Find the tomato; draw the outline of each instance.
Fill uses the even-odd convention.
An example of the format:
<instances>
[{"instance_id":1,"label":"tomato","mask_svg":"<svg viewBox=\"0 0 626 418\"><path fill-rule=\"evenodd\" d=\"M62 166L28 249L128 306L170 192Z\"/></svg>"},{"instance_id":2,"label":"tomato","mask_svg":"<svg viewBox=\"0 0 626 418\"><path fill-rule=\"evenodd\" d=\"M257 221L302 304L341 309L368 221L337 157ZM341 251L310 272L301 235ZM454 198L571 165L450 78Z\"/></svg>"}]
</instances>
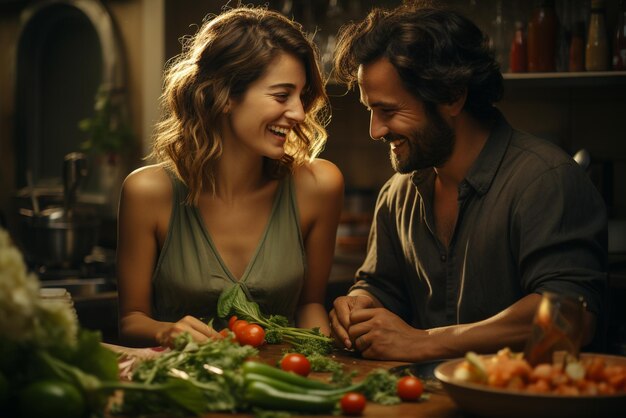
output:
<instances>
[{"instance_id":1,"label":"tomato","mask_svg":"<svg viewBox=\"0 0 626 418\"><path fill-rule=\"evenodd\" d=\"M364 395L360 393L354 392L349 392L344 394L340 401L340 404L342 412L347 415L360 415L363 411L366 405L366 399Z\"/></svg>"},{"instance_id":2,"label":"tomato","mask_svg":"<svg viewBox=\"0 0 626 418\"><path fill-rule=\"evenodd\" d=\"M398 380L397 387L397 393L400 398L404 401L417 401L421 396L423 392L423 385L420 379L416 377L412 376L404 376Z\"/></svg>"},{"instance_id":3,"label":"tomato","mask_svg":"<svg viewBox=\"0 0 626 418\"><path fill-rule=\"evenodd\" d=\"M250 345L254 347L260 347L264 342L265 332L263 328L256 324L250 324L244 327L240 327L238 330L237 339L241 345Z\"/></svg>"},{"instance_id":4,"label":"tomato","mask_svg":"<svg viewBox=\"0 0 626 418\"><path fill-rule=\"evenodd\" d=\"M232 342L237 344L237 338L235 334L227 328L223 328L225 329L220 330L218 335L215 336L216 339L227 339Z\"/></svg>"},{"instance_id":5,"label":"tomato","mask_svg":"<svg viewBox=\"0 0 626 418\"><path fill-rule=\"evenodd\" d=\"M21 418L80 418L84 416L86 411L86 405L82 394L76 387L64 381L52 380L41 380L30 384L22 390L19 396L19 409Z\"/></svg>"},{"instance_id":6,"label":"tomato","mask_svg":"<svg viewBox=\"0 0 626 418\"><path fill-rule=\"evenodd\" d=\"M238 320L238 317L236 315L232 315L234 316L231 316L228 322L228 329L230 329L232 331L234 323Z\"/></svg>"},{"instance_id":7,"label":"tomato","mask_svg":"<svg viewBox=\"0 0 626 418\"><path fill-rule=\"evenodd\" d=\"M282 358L280 362L280 368L285 371L290 371L305 377L309 374L311 369L311 365L308 359L304 355L297 353L289 353Z\"/></svg>"},{"instance_id":8,"label":"tomato","mask_svg":"<svg viewBox=\"0 0 626 418\"><path fill-rule=\"evenodd\" d=\"M250 324L245 320L235 320L233 323L231 330L232 331L236 334L237 334L238 329L242 328Z\"/></svg>"}]
</instances>

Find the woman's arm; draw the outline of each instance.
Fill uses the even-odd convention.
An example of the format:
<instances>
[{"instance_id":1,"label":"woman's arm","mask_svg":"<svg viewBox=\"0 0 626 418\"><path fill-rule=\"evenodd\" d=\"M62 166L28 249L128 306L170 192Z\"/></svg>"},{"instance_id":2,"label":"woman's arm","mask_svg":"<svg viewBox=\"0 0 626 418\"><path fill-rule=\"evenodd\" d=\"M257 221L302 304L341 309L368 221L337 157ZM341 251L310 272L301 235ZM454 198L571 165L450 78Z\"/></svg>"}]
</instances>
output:
<instances>
[{"instance_id":1,"label":"woman's arm","mask_svg":"<svg viewBox=\"0 0 626 418\"><path fill-rule=\"evenodd\" d=\"M118 243L117 252L119 315L119 330L121 343L132 346L145 346L170 345L173 338L183 332L189 332L196 340L203 340L214 332L207 325L192 317L186 317L175 323L157 321L153 319L151 307L152 291L151 281L161 242L165 239L171 212L172 189L170 180L162 167L150 166L135 171L128 176L122 187L118 218Z\"/></svg>"},{"instance_id":2,"label":"woman's arm","mask_svg":"<svg viewBox=\"0 0 626 418\"><path fill-rule=\"evenodd\" d=\"M154 336L166 326L151 318L151 279L157 258L158 248L157 228L158 224L158 208L165 195L163 182L159 180L159 171L153 167L147 167L132 173L127 177L122 186L118 216L118 235L117 256L120 340L125 344L135 346L158 345Z\"/></svg>"},{"instance_id":3,"label":"woman's arm","mask_svg":"<svg viewBox=\"0 0 626 418\"><path fill-rule=\"evenodd\" d=\"M325 160L316 159L310 165L303 167L296 179L296 187L298 191L301 220L303 227L303 238L306 252L307 270L296 316L296 325L305 328L319 327L322 333L330 336L330 330L328 316L324 305L327 285L334 255L337 229L343 204L344 183L342 174L334 164Z\"/></svg>"}]
</instances>

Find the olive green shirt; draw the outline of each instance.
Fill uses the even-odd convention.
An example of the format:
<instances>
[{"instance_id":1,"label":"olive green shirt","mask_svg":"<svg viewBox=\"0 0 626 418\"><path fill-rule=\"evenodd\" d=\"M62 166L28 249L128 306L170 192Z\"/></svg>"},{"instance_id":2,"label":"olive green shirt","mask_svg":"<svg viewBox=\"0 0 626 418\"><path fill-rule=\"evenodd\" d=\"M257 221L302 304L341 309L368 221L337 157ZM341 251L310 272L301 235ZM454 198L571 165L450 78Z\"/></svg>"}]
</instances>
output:
<instances>
[{"instance_id":1,"label":"olive green shirt","mask_svg":"<svg viewBox=\"0 0 626 418\"><path fill-rule=\"evenodd\" d=\"M601 313L606 280L607 246L607 220L604 202L585 172L574 160L555 145L514 129L499 115L483 149L458 189L458 218L448 249L437 238L433 211L434 169L427 169L404 175L396 174L383 186L378 198L365 261L357 273L357 282L353 288L362 288L372 293L389 309L414 326L423 329L479 321L494 315L528 294L552 291L582 296L587 301L589 311Z\"/></svg>"},{"instance_id":2,"label":"olive green shirt","mask_svg":"<svg viewBox=\"0 0 626 418\"><path fill-rule=\"evenodd\" d=\"M187 315L205 318L215 317L218 299L222 290L239 282L248 297L258 303L263 313L283 315L293 321L303 283L305 271L305 255L292 177L288 176L281 180L276 194L268 223L256 250L240 280L233 276L220 256L204 223L198 208L184 203L188 188L178 179L171 174L173 189L173 207L167 237L161 250L153 276L152 283L153 315L155 319L165 321L176 321Z\"/></svg>"}]
</instances>

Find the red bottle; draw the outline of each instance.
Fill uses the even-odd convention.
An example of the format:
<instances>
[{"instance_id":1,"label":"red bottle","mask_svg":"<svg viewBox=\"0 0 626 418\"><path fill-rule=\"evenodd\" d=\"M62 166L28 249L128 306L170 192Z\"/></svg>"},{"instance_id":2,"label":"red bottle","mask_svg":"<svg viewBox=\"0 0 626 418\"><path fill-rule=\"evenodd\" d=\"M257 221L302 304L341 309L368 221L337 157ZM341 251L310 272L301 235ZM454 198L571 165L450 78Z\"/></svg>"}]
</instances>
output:
<instances>
[{"instance_id":1,"label":"red bottle","mask_svg":"<svg viewBox=\"0 0 626 418\"><path fill-rule=\"evenodd\" d=\"M577 22L575 25L573 30L569 48L569 55L568 70L571 72L578 72L585 71L585 57L584 22Z\"/></svg>"},{"instance_id":2,"label":"red bottle","mask_svg":"<svg viewBox=\"0 0 626 418\"><path fill-rule=\"evenodd\" d=\"M554 5L554 0L540 0L534 11L528 27L528 70L531 72L551 72L556 70L556 54L557 32L559 24Z\"/></svg>"},{"instance_id":3,"label":"red bottle","mask_svg":"<svg viewBox=\"0 0 626 418\"><path fill-rule=\"evenodd\" d=\"M518 20L515 24L515 31L510 49L509 58L509 65L510 71L514 73L525 72L527 71L527 50L526 37L523 23Z\"/></svg>"}]
</instances>

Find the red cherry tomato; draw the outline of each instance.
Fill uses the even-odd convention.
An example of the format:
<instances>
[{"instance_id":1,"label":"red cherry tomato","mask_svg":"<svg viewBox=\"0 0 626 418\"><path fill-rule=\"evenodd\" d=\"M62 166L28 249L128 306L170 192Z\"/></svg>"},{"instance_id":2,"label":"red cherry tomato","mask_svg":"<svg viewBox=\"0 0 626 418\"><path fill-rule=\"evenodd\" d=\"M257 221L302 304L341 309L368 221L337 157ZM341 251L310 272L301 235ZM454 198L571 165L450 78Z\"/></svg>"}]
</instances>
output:
<instances>
[{"instance_id":1,"label":"red cherry tomato","mask_svg":"<svg viewBox=\"0 0 626 418\"><path fill-rule=\"evenodd\" d=\"M412 376L406 376L399 379L397 385L397 393L400 398L404 401L417 401L421 396L423 392L423 385L420 379L416 377Z\"/></svg>"},{"instance_id":2,"label":"red cherry tomato","mask_svg":"<svg viewBox=\"0 0 626 418\"><path fill-rule=\"evenodd\" d=\"M227 328L224 328L219 332L220 338L227 338L231 340L229 341L236 342L237 342L237 339L235 334Z\"/></svg>"},{"instance_id":3,"label":"red cherry tomato","mask_svg":"<svg viewBox=\"0 0 626 418\"><path fill-rule=\"evenodd\" d=\"M265 332L263 328L256 324L250 324L246 326L238 328L237 339L241 345L250 345L254 347L260 347L264 342Z\"/></svg>"},{"instance_id":4,"label":"red cherry tomato","mask_svg":"<svg viewBox=\"0 0 626 418\"><path fill-rule=\"evenodd\" d=\"M242 328L250 324L245 320L235 320L233 323L231 330L233 332L236 334L237 334L238 329Z\"/></svg>"},{"instance_id":5,"label":"red cherry tomato","mask_svg":"<svg viewBox=\"0 0 626 418\"><path fill-rule=\"evenodd\" d=\"M346 415L361 415L366 405L366 399L364 395L360 393L354 392L349 392L344 394L340 401L341 411Z\"/></svg>"},{"instance_id":6,"label":"red cherry tomato","mask_svg":"<svg viewBox=\"0 0 626 418\"><path fill-rule=\"evenodd\" d=\"M229 328L232 332L233 326L233 325L238 319L239 318L235 315L234 315L230 317L228 324L228 330Z\"/></svg>"},{"instance_id":7,"label":"red cherry tomato","mask_svg":"<svg viewBox=\"0 0 626 418\"><path fill-rule=\"evenodd\" d=\"M302 376L306 376L310 373L311 365L308 359L304 355L297 353L289 353L282 358L280 362L280 368L285 371L289 371L293 372Z\"/></svg>"}]
</instances>

